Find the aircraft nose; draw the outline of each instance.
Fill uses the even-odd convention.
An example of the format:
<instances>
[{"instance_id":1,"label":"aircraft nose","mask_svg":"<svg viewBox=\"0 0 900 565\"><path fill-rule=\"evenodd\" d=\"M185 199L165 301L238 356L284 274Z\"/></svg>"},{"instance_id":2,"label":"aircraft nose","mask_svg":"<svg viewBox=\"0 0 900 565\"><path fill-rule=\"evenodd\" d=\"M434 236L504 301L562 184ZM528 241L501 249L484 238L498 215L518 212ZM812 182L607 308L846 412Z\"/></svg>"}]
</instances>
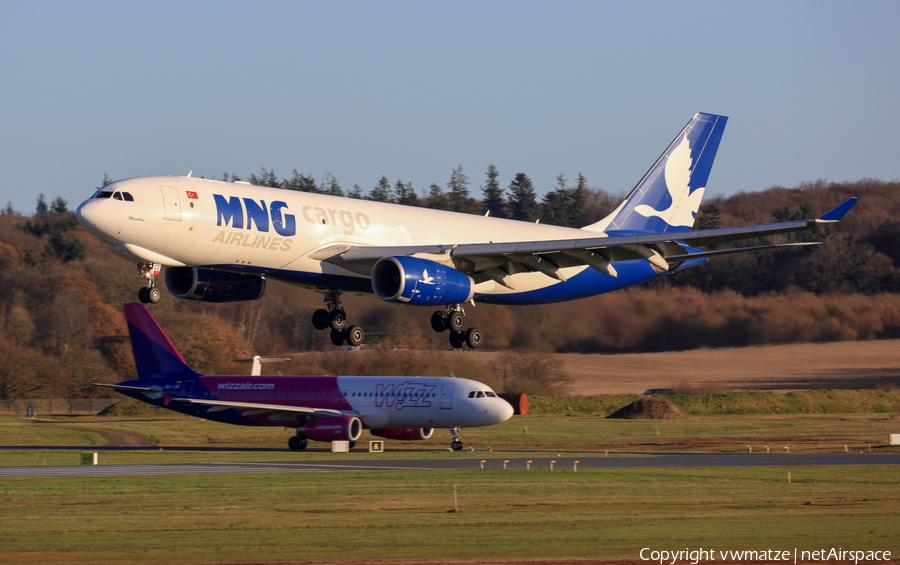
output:
<instances>
[{"instance_id":1,"label":"aircraft nose","mask_svg":"<svg viewBox=\"0 0 900 565\"><path fill-rule=\"evenodd\" d=\"M499 399L498 405L498 409L496 411L498 418L499 418L498 423L503 422L511 418L514 414L514 409L512 405L503 399Z\"/></svg>"},{"instance_id":2,"label":"aircraft nose","mask_svg":"<svg viewBox=\"0 0 900 565\"><path fill-rule=\"evenodd\" d=\"M76 211L76 216L78 220L86 229L90 230L98 225L101 219L101 211L99 203L96 199L88 199L79 205Z\"/></svg>"}]
</instances>

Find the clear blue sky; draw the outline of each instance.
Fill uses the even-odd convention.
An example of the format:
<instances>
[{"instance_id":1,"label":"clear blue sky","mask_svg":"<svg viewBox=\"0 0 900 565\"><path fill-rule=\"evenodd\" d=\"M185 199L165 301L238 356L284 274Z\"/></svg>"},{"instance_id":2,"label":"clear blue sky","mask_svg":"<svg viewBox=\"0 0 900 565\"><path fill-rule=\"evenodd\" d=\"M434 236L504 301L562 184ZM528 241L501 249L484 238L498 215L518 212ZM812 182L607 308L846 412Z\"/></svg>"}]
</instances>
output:
<instances>
[{"instance_id":1,"label":"clear blue sky","mask_svg":"<svg viewBox=\"0 0 900 565\"><path fill-rule=\"evenodd\" d=\"M462 165L476 197L488 164L497 165L504 187L518 171L528 174L542 193L554 186L555 176L584 174L591 185L615 192L628 191L697 110L731 116L706 195L723 195L818 179L900 178L900 43L898 2L684 2L423 2L246 2L0 1L0 161L3 165L0 203L31 214L38 193L66 198L72 207L91 194L105 173L115 178L156 174L220 176L225 171L245 177L265 166L286 177L295 168L318 179L331 172L345 189L357 183L368 192L382 175L410 183L420 192L436 181L444 188L454 167Z\"/></svg>"}]
</instances>

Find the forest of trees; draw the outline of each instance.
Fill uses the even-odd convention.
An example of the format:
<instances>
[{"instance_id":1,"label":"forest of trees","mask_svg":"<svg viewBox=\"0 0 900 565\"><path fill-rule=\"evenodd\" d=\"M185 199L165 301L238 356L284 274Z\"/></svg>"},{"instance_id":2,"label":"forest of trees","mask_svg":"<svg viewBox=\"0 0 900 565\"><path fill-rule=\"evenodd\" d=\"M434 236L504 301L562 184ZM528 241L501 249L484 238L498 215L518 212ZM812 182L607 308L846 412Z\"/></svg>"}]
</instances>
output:
<instances>
[{"instance_id":1,"label":"forest of trees","mask_svg":"<svg viewBox=\"0 0 900 565\"><path fill-rule=\"evenodd\" d=\"M775 188L713 199L702 205L696 228L752 224L815 217L853 195L862 199L841 224L813 233L773 237L771 243L799 238L825 241L821 246L723 257L635 288L568 303L522 307L483 305L466 308L469 319L489 336L485 349L528 352L631 352L795 342L900 338L900 183L867 179L846 183L813 182L793 188ZM0 215L0 398L99 396L83 384L94 381L115 382L135 375L121 304L135 301L140 282L133 265L117 257L79 225L61 197L49 203L42 194L32 215L19 214L7 206ZM287 373L342 372L372 370L351 353L336 353L325 333L313 330L309 317L322 303L321 294L272 283L260 301L220 305L198 304L165 297L150 308L192 367L207 373L246 373L247 367L230 361L255 354L281 355L293 352L324 352L279 369ZM616 207L621 197L590 187L580 174L573 184L560 175L557 186L537 202L532 180L520 173L503 190L495 167L488 168L479 201L469 194L470 182L460 167L454 170L446 191L436 184L426 196L418 196L409 184L384 178L366 196L356 187L347 194L330 174L323 183L299 174L280 180L269 170L248 180L258 184L448 209L574 226L595 222ZM447 349L445 338L429 328L430 309L393 305L371 298L347 297L344 302L354 321L366 326L371 348L380 350L377 366L396 374L428 373L427 354L405 355L408 350ZM490 382L514 377L515 367L540 365L546 361L506 355L501 365L484 366L462 352L453 356L454 367L440 367Z\"/></svg>"}]
</instances>

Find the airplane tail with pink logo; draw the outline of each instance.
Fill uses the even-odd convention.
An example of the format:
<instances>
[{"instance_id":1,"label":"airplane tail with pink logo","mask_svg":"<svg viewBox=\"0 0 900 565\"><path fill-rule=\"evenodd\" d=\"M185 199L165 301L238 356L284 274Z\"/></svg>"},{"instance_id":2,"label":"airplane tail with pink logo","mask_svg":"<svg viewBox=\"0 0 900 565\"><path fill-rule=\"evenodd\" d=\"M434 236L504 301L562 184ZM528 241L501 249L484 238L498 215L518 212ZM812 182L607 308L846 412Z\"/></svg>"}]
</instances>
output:
<instances>
[{"instance_id":1,"label":"airplane tail with pink logo","mask_svg":"<svg viewBox=\"0 0 900 565\"><path fill-rule=\"evenodd\" d=\"M138 375L141 379L153 377L164 373L170 376L174 374L197 375L188 365L144 304L137 303L123 304Z\"/></svg>"}]
</instances>

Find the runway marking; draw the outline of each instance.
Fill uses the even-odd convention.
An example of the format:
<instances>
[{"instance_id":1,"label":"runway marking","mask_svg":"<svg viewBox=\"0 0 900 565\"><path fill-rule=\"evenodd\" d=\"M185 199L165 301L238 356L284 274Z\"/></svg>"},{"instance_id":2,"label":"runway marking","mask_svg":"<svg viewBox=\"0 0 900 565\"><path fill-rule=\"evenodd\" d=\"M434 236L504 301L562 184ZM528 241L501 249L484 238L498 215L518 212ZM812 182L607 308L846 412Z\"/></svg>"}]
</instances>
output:
<instances>
[{"instance_id":1,"label":"runway marking","mask_svg":"<svg viewBox=\"0 0 900 565\"><path fill-rule=\"evenodd\" d=\"M84 465L0 467L0 477L95 476L248 473L291 473L365 471L429 471L479 468L480 458L449 458L417 460L373 460L342 463L322 462L212 462L208 463L113 465L83 466ZM579 468L670 467L793 466L887 464L900 465L900 453L876 454L692 454L677 454L667 453L656 455L605 457L579 457ZM507 469L512 470L525 469L527 458L510 458ZM556 457L556 469L570 468L577 457ZM532 458L531 470L548 468L551 458ZM485 469L501 469L503 459L486 459Z\"/></svg>"}]
</instances>

